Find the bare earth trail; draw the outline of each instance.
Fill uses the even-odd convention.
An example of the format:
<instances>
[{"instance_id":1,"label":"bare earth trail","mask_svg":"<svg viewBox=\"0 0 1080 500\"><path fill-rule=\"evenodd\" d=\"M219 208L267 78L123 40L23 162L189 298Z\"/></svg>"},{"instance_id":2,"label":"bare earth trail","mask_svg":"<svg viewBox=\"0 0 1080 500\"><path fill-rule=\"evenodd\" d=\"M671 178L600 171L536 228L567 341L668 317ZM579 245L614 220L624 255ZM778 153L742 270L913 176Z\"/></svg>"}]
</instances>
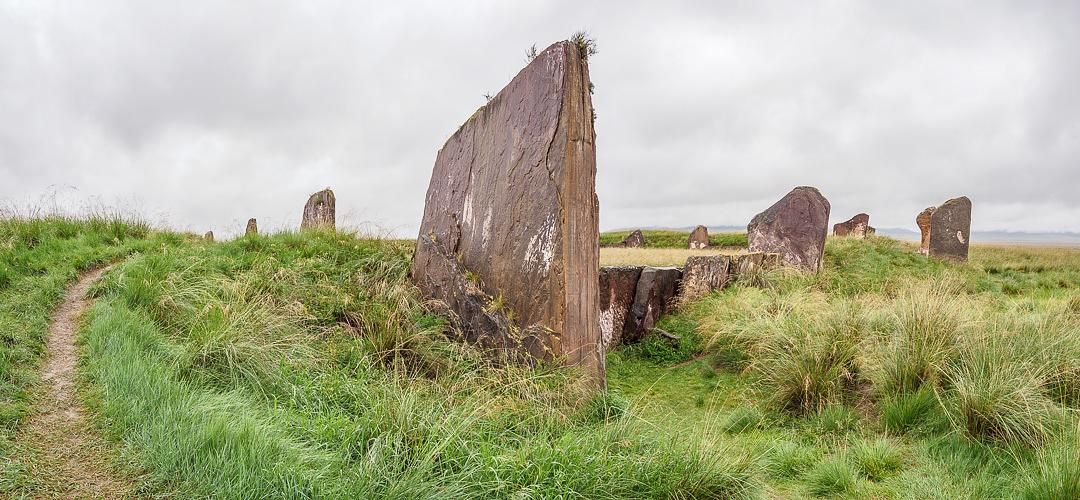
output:
<instances>
[{"instance_id":1,"label":"bare earth trail","mask_svg":"<svg viewBox=\"0 0 1080 500\"><path fill-rule=\"evenodd\" d=\"M85 415L77 394L76 369L78 354L75 342L81 316L91 302L86 296L92 284L103 275L107 267L84 274L67 292L63 300L54 311L46 339L46 356L41 375L43 389L37 400L37 408L28 418L24 425L20 444L36 451L38 464L33 468L45 491L41 492L45 498L122 498L132 496L133 486L129 480L114 475L109 461L111 445L95 432Z\"/></svg>"}]
</instances>

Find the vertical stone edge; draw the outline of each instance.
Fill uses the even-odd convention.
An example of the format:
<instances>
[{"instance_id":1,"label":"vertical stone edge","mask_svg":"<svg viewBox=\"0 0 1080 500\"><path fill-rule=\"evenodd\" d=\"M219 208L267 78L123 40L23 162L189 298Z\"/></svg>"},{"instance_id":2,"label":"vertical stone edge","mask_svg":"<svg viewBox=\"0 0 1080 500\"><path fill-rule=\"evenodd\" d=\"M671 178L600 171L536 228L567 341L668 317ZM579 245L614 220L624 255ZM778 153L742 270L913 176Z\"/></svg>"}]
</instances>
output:
<instances>
[{"instance_id":1,"label":"vertical stone edge","mask_svg":"<svg viewBox=\"0 0 1080 500\"><path fill-rule=\"evenodd\" d=\"M570 42L564 42L566 69L564 73L564 100L559 127L566 140L563 190L560 194L561 199L564 263L563 274L565 295L563 299L565 315L560 330L560 349L568 364L581 366L584 372L602 388L606 388L606 361L599 326L599 231L595 187L596 168L595 135L592 117L593 111L589 86L589 75L587 61L576 45Z\"/></svg>"}]
</instances>

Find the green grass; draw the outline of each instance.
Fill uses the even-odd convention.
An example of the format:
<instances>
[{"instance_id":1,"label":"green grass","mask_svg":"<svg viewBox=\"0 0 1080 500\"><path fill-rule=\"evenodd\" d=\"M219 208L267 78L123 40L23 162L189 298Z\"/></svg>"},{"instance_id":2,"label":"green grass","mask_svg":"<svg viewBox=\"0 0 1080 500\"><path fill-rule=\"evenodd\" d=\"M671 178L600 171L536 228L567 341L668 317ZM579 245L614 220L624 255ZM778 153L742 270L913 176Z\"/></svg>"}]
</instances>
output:
<instances>
[{"instance_id":1,"label":"green grass","mask_svg":"<svg viewBox=\"0 0 1080 500\"><path fill-rule=\"evenodd\" d=\"M690 232L665 230L643 230L642 233L645 238L645 248L687 248L688 246ZM746 233L716 233L709 235L710 246L723 247L748 247ZM600 233L600 245L605 246L618 245L633 231L616 231Z\"/></svg>"},{"instance_id":2,"label":"green grass","mask_svg":"<svg viewBox=\"0 0 1080 500\"><path fill-rule=\"evenodd\" d=\"M719 428L731 445L759 455L768 497L833 496L887 498L1068 498L1076 484L1069 438L1077 425L1077 364L1080 359L1080 250L974 247L968 264L948 265L915 254L913 246L885 238L864 240L828 239L824 271L814 276L778 271L765 274L761 287L737 284L687 305L663 321L667 329L690 341L681 346L653 336L609 356L610 381L632 400L659 407L639 414L657 425L678 425L681 430Z\"/></svg>"},{"instance_id":3,"label":"green grass","mask_svg":"<svg viewBox=\"0 0 1080 500\"><path fill-rule=\"evenodd\" d=\"M50 310L80 271L128 256L93 289L96 300L80 336L80 374L90 415L139 481L139 495L184 497L661 498L800 497L911 498L1069 498L1080 489L1078 408L1080 400L1080 250L972 247L971 263L950 266L915 254L911 245L884 238L828 240L823 272L811 276L778 270L707 296L662 319L659 325L680 340L654 335L608 354L608 392L595 395L574 368L494 366L476 349L456 342L444 319L430 314L406 278L412 244L323 231L250 236L213 244L109 217L55 218L0 221L0 379L3 390L0 491L9 496L33 494L34 471L11 440L30 404ZM687 233L645 233L650 245L684 247ZM713 235L715 245L745 246L745 235Z\"/></svg>"},{"instance_id":4,"label":"green grass","mask_svg":"<svg viewBox=\"0 0 1080 500\"><path fill-rule=\"evenodd\" d=\"M547 497L568 495L589 498L738 497L756 490L755 463L748 454L691 435L655 434L634 415L634 405L615 391L593 397L577 371L489 366L479 352L447 339L443 321L424 312L421 301L406 280L410 250L403 244L324 232L253 237L133 258L110 274L97 289L100 298L85 332L84 375L94 389L92 400L98 420L118 442L126 457L148 472L144 492L181 496L268 497Z\"/></svg>"},{"instance_id":5,"label":"green grass","mask_svg":"<svg viewBox=\"0 0 1080 500\"><path fill-rule=\"evenodd\" d=\"M85 217L49 216L31 218L11 217L0 218L0 458L0 493L30 492L37 480L26 462L29 457L15 454L28 450L15 448L14 437L33 400L33 392L39 381L38 369L44 350L45 336L53 307L62 299L65 289L84 271L140 251L156 251L163 247L179 244L182 236L154 232L144 223L117 215L104 213Z\"/></svg>"}]
</instances>

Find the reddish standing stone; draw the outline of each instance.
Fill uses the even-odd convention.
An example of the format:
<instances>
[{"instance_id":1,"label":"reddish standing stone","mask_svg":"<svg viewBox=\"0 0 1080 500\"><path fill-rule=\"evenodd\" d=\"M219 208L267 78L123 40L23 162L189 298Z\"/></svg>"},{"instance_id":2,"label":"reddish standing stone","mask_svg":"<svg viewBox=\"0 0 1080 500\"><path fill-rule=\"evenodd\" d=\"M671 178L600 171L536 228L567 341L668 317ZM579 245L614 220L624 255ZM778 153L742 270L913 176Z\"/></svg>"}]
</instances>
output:
<instances>
[{"instance_id":1,"label":"reddish standing stone","mask_svg":"<svg viewBox=\"0 0 1080 500\"><path fill-rule=\"evenodd\" d=\"M701 249L709 247L709 236L707 227L699 224L690 234L688 242L688 247L691 249Z\"/></svg>"},{"instance_id":2,"label":"reddish standing stone","mask_svg":"<svg viewBox=\"0 0 1080 500\"><path fill-rule=\"evenodd\" d=\"M645 238L640 230L635 230L628 235L622 242L620 246L624 247L633 248L641 248L645 246Z\"/></svg>"},{"instance_id":3,"label":"reddish standing stone","mask_svg":"<svg viewBox=\"0 0 1080 500\"><path fill-rule=\"evenodd\" d=\"M971 202L967 197L962 197L951 199L942 204L933 212L930 226L929 255L939 259L960 262L967 261L968 255L970 234Z\"/></svg>"},{"instance_id":4,"label":"reddish standing stone","mask_svg":"<svg viewBox=\"0 0 1080 500\"><path fill-rule=\"evenodd\" d=\"M332 230L336 228L336 200L333 191L328 188L324 190L311 195L305 205L303 215L301 226L301 230L316 228L324 228Z\"/></svg>"},{"instance_id":5,"label":"reddish standing stone","mask_svg":"<svg viewBox=\"0 0 1080 500\"><path fill-rule=\"evenodd\" d=\"M847 221L833 225L833 235L839 237L865 238L870 230L869 221L869 214L861 213L856 215Z\"/></svg>"},{"instance_id":6,"label":"reddish standing stone","mask_svg":"<svg viewBox=\"0 0 1080 500\"><path fill-rule=\"evenodd\" d=\"M572 42L559 42L541 52L501 91L462 125L439 151L427 193L424 214L410 276L426 296L448 304L469 337L492 339L506 351L525 349L517 332L534 331L547 354L584 367L586 372L602 385L605 371L598 316L599 231L595 184L596 165L589 75L586 57ZM488 321L476 306L484 300L466 292L462 274L480 277L475 286L481 294L499 299L511 322Z\"/></svg>"},{"instance_id":7,"label":"reddish standing stone","mask_svg":"<svg viewBox=\"0 0 1080 500\"><path fill-rule=\"evenodd\" d=\"M639 340L649 331L653 329L657 320L665 313L673 308L678 295L682 274L678 268L671 267L659 268L647 267L642 270L636 289L634 302L631 308L631 317L623 335L623 342L631 342Z\"/></svg>"},{"instance_id":8,"label":"reddish standing stone","mask_svg":"<svg viewBox=\"0 0 1080 500\"><path fill-rule=\"evenodd\" d=\"M936 207L931 206L926 208L916 216L916 221L921 233L921 240L919 253L925 255L929 253L930 234L931 232L932 217L936 209Z\"/></svg>"},{"instance_id":9,"label":"reddish standing stone","mask_svg":"<svg viewBox=\"0 0 1080 500\"><path fill-rule=\"evenodd\" d=\"M754 217L748 226L749 251L754 252L780 253L787 264L800 269L815 272L820 268L827 234L830 204L815 187L801 186L794 189L772 206Z\"/></svg>"},{"instance_id":10,"label":"reddish standing stone","mask_svg":"<svg viewBox=\"0 0 1080 500\"><path fill-rule=\"evenodd\" d=\"M601 267L599 273L599 321L602 340L605 347L616 345L622 340L623 332L626 328L627 321L631 316L630 311L636 296L636 288L643 268L639 266L621 266L619 267Z\"/></svg>"},{"instance_id":11,"label":"reddish standing stone","mask_svg":"<svg viewBox=\"0 0 1080 500\"><path fill-rule=\"evenodd\" d=\"M252 236L258 234L257 222L255 218L250 218L247 222L245 233L246 236Z\"/></svg>"}]
</instances>

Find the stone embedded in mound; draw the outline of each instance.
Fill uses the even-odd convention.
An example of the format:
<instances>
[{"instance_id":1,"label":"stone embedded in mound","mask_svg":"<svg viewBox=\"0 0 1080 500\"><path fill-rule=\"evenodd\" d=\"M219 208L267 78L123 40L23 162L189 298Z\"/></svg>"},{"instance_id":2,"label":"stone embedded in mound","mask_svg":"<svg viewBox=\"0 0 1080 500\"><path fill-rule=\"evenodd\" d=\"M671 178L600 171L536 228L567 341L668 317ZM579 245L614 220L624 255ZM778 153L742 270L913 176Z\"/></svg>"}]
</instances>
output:
<instances>
[{"instance_id":1,"label":"stone embedded in mound","mask_svg":"<svg viewBox=\"0 0 1080 500\"><path fill-rule=\"evenodd\" d=\"M749 251L753 252L780 253L787 264L803 270L814 272L820 269L828 227L830 204L815 187L801 186L795 188L776 203L763 212L755 216L748 226Z\"/></svg>"},{"instance_id":2,"label":"stone embedded in mound","mask_svg":"<svg viewBox=\"0 0 1080 500\"><path fill-rule=\"evenodd\" d=\"M664 314L673 308L678 295L682 274L680 269L672 267L655 268L647 267L642 270L636 289L634 301L631 310L631 317L623 336L624 342L632 342L640 340L647 332L653 329L657 320Z\"/></svg>"},{"instance_id":3,"label":"stone embedded in mound","mask_svg":"<svg viewBox=\"0 0 1080 500\"><path fill-rule=\"evenodd\" d=\"M687 259L683 272L680 296L680 301L685 302L692 301L713 291L723 288L731 278L731 269L732 257L727 255L713 255L709 256L692 256Z\"/></svg>"},{"instance_id":4,"label":"stone embedded in mound","mask_svg":"<svg viewBox=\"0 0 1080 500\"><path fill-rule=\"evenodd\" d=\"M691 232L688 241L688 248L693 249L701 249L709 247L709 236L707 226L699 225Z\"/></svg>"},{"instance_id":5,"label":"stone embedded in mound","mask_svg":"<svg viewBox=\"0 0 1080 500\"><path fill-rule=\"evenodd\" d=\"M921 241L918 253L925 255L929 254L929 247L932 217L936 209L936 207L931 206L926 208L916 216L916 221L921 233Z\"/></svg>"},{"instance_id":6,"label":"stone embedded in mound","mask_svg":"<svg viewBox=\"0 0 1080 500\"><path fill-rule=\"evenodd\" d=\"M214 242L214 233L211 231L207 231L204 235L204 240L205 240L209 242Z\"/></svg>"},{"instance_id":7,"label":"stone embedded in mound","mask_svg":"<svg viewBox=\"0 0 1080 500\"><path fill-rule=\"evenodd\" d=\"M636 295L637 286L643 267L635 266L620 266L618 267L602 267L599 271L599 322L602 340L605 347L620 344Z\"/></svg>"},{"instance_id":8,"label":"stone embedded in mound","mask_svg":"<svg viewBox=\"0 0 1080 500\"><path fill-rule=\"evenodd\" d=\"M645 238L640 230L635 230L628 235L621 243L620 246L630 248L641 248L645 246Z\"/></svg>"},{"instance_id":9,"label":"stone embedded in mound","mask_svg":"<svg viewBox=\"0 0 1080 500\"><path fill-rule=\"evenodd\" d=\"M835 224L833 227L833 235L839 237L865 238L870 231L869 220L869 214L861 213L856 215L847 221Z\"/></svg>"},{"instance_id":10,"label":"stone embedded in mound","mask_svg":"<svg viewBox=\"0 0 1080 500\"><path fill-rule=\"evenodd\" d=\"M245 233L246 236L252 236L258 234L257 221L255 218L250 218L247 222Z\"/></svg>"},{"instance_id":11,"label":"stone embedded in mound","mask_svg":"<svg viewBox=\"0 0 1080 500\"><path fill-rule=\"evenodd\" d=\"M316 228L325 228L333 230L336 226L336 200L333 191L328 188L311 195L305 204L301 226L301 230Z\"/></svg>"},{"instance_id":12,"label":"stone embedded in mound","mask_svg":"<svg viewBox=\"0 0 1080 500\"><path fill-rule=\"evenodd\" d=\"M962 262L968 259L970 232L971 202L967 197L963 196L958 198L950 199L938 207L933 213L931 218L929 243L928 250L931 257L946 260Z\"/></svg>"},{"instance_id":13,"label":"stone embedded in mound","mask_svg":"<svg viewBox=\"0 0 1080 500\"><path fill-rule=\"evenodd\" d=\"M423 218L410 276L426 296L446 304L469 339L482 339L511 356L526 351L534 357L563 358L570 364L582 365L588 374L603 384L605 369L598 317L599 230L595 182L596 171L593 122L587 61L574 43L560 41L541 52L501 91L466 121L438 152L427 194ZM499 303L504 321L493 321L483 304ZM532 332L538 345L529 346L521 332ZM465 275L479 278L469 289Z\"/></svg>"}]
</instances>

